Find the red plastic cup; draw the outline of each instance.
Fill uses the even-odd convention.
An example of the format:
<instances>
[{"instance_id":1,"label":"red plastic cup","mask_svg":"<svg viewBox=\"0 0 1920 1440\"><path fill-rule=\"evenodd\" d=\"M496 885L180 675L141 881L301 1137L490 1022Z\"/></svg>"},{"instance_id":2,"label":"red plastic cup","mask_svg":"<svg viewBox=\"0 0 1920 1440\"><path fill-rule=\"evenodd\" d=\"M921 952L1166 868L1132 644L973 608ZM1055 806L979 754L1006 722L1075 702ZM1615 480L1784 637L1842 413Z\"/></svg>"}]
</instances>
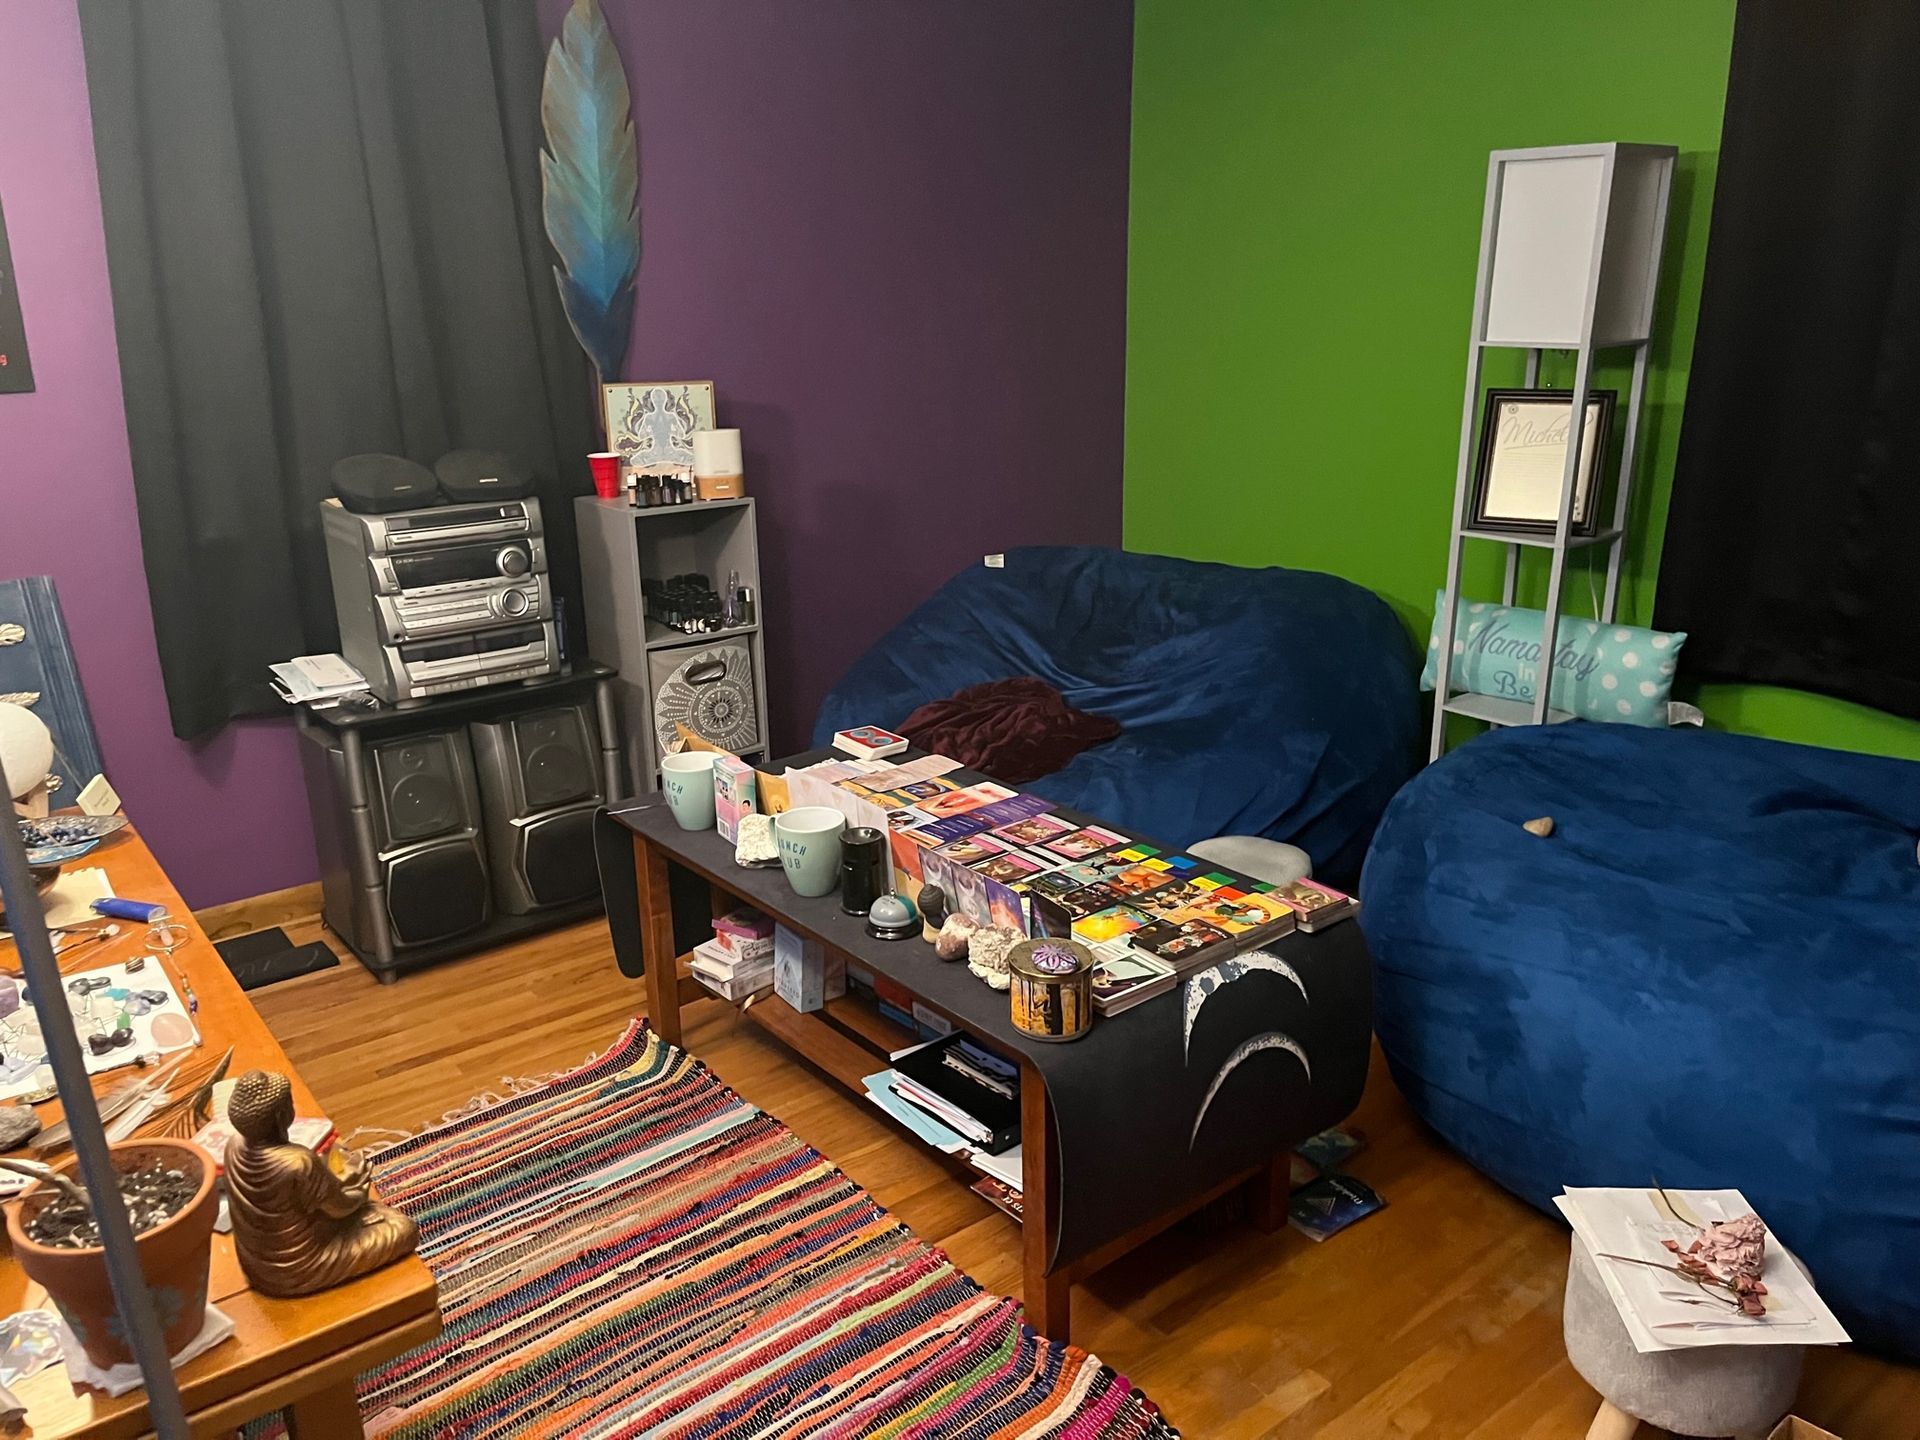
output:
<instances>
[{"instance_id":1,"label":"red plastic cup","mask_svg":"<svg viewBox=\"0 0 1920 1440\"><path fill-rule=\"evenodd\" d=\"M606 452L596 452L588 456L597 495L606 499L617 499L620 494L620 473L621 457L618 453Z\"/></svg>"}]
</instances>

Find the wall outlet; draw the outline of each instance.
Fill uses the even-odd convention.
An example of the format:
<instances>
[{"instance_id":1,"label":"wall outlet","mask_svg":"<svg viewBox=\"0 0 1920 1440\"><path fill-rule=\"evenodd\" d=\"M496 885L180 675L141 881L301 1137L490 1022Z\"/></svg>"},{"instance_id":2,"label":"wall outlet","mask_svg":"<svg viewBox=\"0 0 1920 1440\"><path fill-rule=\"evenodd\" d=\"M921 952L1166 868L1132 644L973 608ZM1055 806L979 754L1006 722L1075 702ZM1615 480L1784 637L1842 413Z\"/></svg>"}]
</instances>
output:
<instances>
[{"instance_id":1,"label":"wall outlet","mask_svg":"<svg viewBox=\"0 0 1920 1440\"><path fill-rule=\"evenodd\" d=\"M984 563L987 568L1004 568L1004 553L992 553L984 556Z\"/></svg>"}]
</instances>

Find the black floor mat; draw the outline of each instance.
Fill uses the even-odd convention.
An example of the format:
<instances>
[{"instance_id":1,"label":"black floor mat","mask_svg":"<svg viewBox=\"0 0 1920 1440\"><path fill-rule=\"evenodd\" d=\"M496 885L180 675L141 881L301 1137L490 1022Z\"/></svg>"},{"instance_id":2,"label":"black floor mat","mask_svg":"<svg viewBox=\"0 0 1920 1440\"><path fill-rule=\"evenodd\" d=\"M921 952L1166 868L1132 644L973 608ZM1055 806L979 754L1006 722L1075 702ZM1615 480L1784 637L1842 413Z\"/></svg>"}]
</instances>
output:
<instances>
[{"instance_id":1,"label":"black floor mat","mask_svg":"<svg viewBox=\"0 0 1920 1440\"><path fill-rule=\"evenodd\" d=\"M280 981L332 967L339 963L337 956L321 941L294 948L282 929L274 928L216 942L215 947L243 989L249 991Z\"/></svg>"}]
</instances>

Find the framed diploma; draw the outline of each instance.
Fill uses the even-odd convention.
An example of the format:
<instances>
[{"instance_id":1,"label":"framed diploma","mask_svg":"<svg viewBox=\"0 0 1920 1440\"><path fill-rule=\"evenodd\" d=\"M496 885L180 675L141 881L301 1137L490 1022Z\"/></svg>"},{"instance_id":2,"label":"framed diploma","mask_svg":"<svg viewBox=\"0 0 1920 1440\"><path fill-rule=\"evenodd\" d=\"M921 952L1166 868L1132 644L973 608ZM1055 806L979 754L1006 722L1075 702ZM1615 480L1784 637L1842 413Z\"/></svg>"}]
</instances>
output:
<instances>
[{"instance_id":1,"label":"framed diploma","mask_svg":"<svg viewBox=\"0 0 1920 1440\"><path fill-rule=\"evenodd\" d=\"M1568 390L1494 390L1487 393L1471 510L1471 528L1551 534L1555 527L1571 426L1572 392ZM1610 433L1616 391L1591 389L1588 395L1579 467L1575 476L1570 535L1591 536L1596 530L1602 460Z\"/></svg>"}]
</instances>

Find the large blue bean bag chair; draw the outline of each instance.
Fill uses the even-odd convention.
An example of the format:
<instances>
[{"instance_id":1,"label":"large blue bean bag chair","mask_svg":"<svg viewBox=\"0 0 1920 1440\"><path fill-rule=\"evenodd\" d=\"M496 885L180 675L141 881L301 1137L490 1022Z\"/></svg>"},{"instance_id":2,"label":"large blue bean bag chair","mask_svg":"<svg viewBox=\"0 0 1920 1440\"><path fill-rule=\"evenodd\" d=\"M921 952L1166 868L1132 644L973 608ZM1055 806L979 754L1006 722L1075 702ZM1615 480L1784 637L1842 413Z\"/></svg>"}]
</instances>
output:
<instances>
[{"instance_id":1,"label":"large blue bean bag chair","mask_svg":"<svg viewBox=\"0 0 1920 1440\"><path fill-rule=\"evenodd\" d=\"M824 702L815 727L815 744L828 744L834 731L864 724L897 726L917 707L987 681L1034 675L1058 688L1071 706L1119 721L1123 733L1023 788L1177 847L1222 834L1260 835L1298 844L1330 883L1353 883L1378 817L1415 764L1418 740L1417 663L1410 641L1391 609L1369 590L1329 575L1280 568L1250 569L1092 547L1031 547L1006 552L1004 568L970 567L946 583L854 664Z\"/></svg>"},{"instance_id":2,"label":"large blue bean bag chair","mask_svg":"<svg viewBox=\"0 0 1920 1440\"><path fill-rule=\"evenodd\" d=\"M1415 1110L1478 1168L1543 1211L1563 1186L1737 1187L1812 1271L1822 1293L1859 1343L1920 1359L1920 764L1717 733L1686 733L1575 723L1486 734L1447 756L1401 790L1383 821L1364 870L1361 919L1376 961L1375 1027L1396 1079ZM1544 840L1521 827L1540 815L1556 822Z\"/></svg>"}]
</instances>

